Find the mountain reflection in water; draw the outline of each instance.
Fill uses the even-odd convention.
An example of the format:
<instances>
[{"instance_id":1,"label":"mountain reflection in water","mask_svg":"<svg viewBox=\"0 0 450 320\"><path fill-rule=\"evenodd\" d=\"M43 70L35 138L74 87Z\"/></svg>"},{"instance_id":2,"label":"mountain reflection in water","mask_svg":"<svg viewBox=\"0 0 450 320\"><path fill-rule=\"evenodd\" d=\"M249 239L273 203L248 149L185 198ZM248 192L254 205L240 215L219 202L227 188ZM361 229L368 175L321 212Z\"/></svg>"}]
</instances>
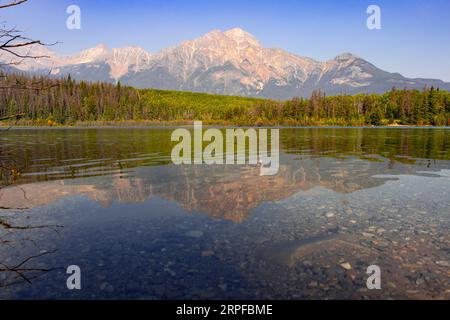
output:
<instances>
[{"instance_id":1,"label":"mountain reflection in water","mask_svg":"<svg viewBox=\"0 0 450 320\"><path fill-rule=\"evenodd\" d=\"M280 170L276 176L261 176L257 166L217 165L174 166L170 160L170 129L111 128L102 129L14 130L2 133L0 143L2 157L0 203L0 297L38 298L43 297L90 298L289 298L331 298L404 297L449 298L447 266L450 260L448 231L450 206L450 129L322 128L280 130ZM89 279L90 286L84 291L73 293L65 290L65 267L78 263ZM364 291L365 268L373 262L383 267L387 289L381 293ZM339 265L349 261L353 269L345 271Z\"/></svg>"},{"instance_id":2,"label":"mountain reflection in water","mask_svg":"<svg viewBox=\"0 0 450 320\"><path fill-rule=\"evenodd\" d=\"M15 208L30 208L46 205L65 197L77 195L84 195L90 199L98 202L104 207L109 207L113 202L126 203L142 203L152 197L157 197L179 203L187 212L201 212L213 217L240 223L260 204L266 201L276 202L287 198L299 192L311 190L316 187L324 187L339 193L350 193L358 190L375 187L395 178L381 178L373 176L385 173L389 163L385 161L370 162L353 157L345 159L324 158L299 160L292 156L282 155L279 173L275 176L260 176L258 167L214 166L179 166L169 165L161 167L140 167L123 174L119 173L93 178L53 181L9 187L1 190L0 207ZM395 168L389 170L390 174L400 174L415 173L415 169L399 163Z\"/></svg>"},{"instance_id":3,"label":"mountain reflection in water","mask_svg":"<svg viewBox=\"0 0 450 320\"><path fill-rule=\"evenodd\" d=\"M279 173L275 176L259 176L259 168L252 166L214 165L173 166L170 162L170 129L146 129L21 130L7 136L2 146L6 153L10 152L22 174L12 187L1 190L0 207L11 208L31 208L48 204L67 196L83 194L107 207L114 201L127 203L144 201L153 196L177 202L189 212L199 212L240 223L249 215L251 210L264 201L278 201L287 198L300 191L306 191L316 187L324 187L340 193L349 193L357 190L379 186L389 179L372 177L379 174L415 174L419 169L436 171L448 167L448 163L439 161L450 159L450 130L376 129L338 129L285 129L281 131L282 147ZM38 184L26 182L43 180L52 181Z\"/></svg>"}]
</instances>

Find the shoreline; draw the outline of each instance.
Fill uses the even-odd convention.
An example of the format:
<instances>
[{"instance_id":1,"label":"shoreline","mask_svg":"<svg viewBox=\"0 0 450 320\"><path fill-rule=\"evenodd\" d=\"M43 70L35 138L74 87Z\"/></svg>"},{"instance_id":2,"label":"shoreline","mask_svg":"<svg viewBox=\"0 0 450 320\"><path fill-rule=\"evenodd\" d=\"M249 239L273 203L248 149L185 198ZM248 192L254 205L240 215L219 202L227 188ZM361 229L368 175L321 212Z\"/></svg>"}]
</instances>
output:
<instances>
[{"instance_id":1,"label":"shoreline","mask_svg":"<svg viewBox=\"0 0 450 320\"><path fill-rule=\"evenodd\" d=\"M135 121L127 122L118 121L116 122L112 121L107 123L103 122L99 122L95 123L91 122L82 122L71 125L55 125L25 124L0 123L0 131L12 130L41 129L53 130L78 129L156 129L188 127L192 127L194 125L194 121L174 122L146 122L140 123ZM203 127L226 128L234 127L239 128L277 128L284 129L295 128L299 129L318 128L348 128L375 129L379 128L392 129L450 129L450 126L415 125L401 125L397 124L393 125L378 125L380 126L369 125L306 125L270 124L254 125L227 123L221 123L203 122Z\"/></svg>"}]
</instances>

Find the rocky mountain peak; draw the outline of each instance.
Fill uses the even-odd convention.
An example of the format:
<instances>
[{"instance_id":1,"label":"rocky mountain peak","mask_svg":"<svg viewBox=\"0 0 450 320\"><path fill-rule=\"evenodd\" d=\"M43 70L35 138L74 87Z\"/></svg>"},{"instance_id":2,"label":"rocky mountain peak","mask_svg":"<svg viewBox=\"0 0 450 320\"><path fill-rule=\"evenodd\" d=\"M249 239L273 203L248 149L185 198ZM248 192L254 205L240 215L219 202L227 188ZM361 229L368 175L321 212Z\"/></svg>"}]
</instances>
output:
<instances>
[{"instance_id":1,"label":"rocky mountain peak","mask_svg":"<svg viewBox=\"0 0 450 320\"><path fill-rule=\"evenodd\" d=\"M100 44L95 47L85 50L84 50L77 54L67 57L67 61L66 64L80 64L89 63L97 61L106 59L109 54L110 50L106 45Z\"/></svg>"},{"instance_id":2,"label":"rocky mountain peak","mask_svg":"<svg viewBox=\"0 0 450 320\"><path fill-rule=\"evenodd\" d=\"M130 46L127 47L112 49L106 61L109 65L111 69L111 77L117 80L131 71L136 72L143 70L148 66L150 62L152 57L150 53L139 47Z\"/></svg>"},{"instance_id":3,"label":"rocky mountain peak","mask_svg":"<svg viewBox=\"0 0 450 320\"><path fill-rule=\"evenodd\" d=\"M196 39L184 42L177 46L163 50L153 55L141 48L134 46L115 49L111 49L104 45L100 45L73 55L59 55L44 47L31 48L34 55L47 56L41 59L26 59L16 68L34 73L48 74L50 70L54 76L66 76L70 74L76 79L92 81L105 81L112 82L120 80L125 84L139 88L152 88L173 90L196 91L221 94L263 97L278 99L286 99L296 96L309 97L314 90L323 90L328 94L381 93L389 90L394 86L405 88L422 88L426 85L449 90L450 84L439 80L427 79L408 79L400 75L387 72L380 69L352 53L343 53L331 60L322 62L290 53L280 49L264 48L253 35L240 28L234 28L226 31L214 30ZM10 62L11 57L0 55L0 62Z\"/></svg>"},{"instance_id":4,"label":"rocky mountain peak","mask_svg":"<svg viewBox=\"0 0 450 320\"><path fill-rule=\"evenodd\" d=\"M337 61L343 61L352 60L361 59L360 57L356 55L351 53L346 52L341 54L337 56L336 56L334 60Z\"/></svg>"},{"instance_id":5,"label":"rocky mountain peak","mask_svg":"<svg viewBox=\"0 0 450 320\"><path fill-rule=\"evenodd\" d=\"M251 34L247 32L240 28L234 28L224 32L224 35L233 40L240 44L238 45L247 43L248 44L256 47L260 47L261 46L258 40Z\"/></svg>"}]
</instances>

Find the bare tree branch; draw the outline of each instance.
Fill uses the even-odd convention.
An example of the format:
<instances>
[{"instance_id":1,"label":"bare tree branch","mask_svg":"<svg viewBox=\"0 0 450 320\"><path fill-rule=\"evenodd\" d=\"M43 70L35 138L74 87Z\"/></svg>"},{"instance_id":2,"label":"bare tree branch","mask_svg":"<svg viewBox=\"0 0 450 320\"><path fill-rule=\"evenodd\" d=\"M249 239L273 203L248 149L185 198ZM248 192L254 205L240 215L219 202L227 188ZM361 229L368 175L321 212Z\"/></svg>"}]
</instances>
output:
<instances>
[{"instance_id":1,"label":"bare tree branch","mask_svg":"<svg viewBox=\"0 0 450 320\"><path fill-rule=\"evenodd\" d=\"M0 4L0 9L2 9L11 7L19 5L28 1L29 0L16 0L14 1L13 1L7 4L1 5Z\"/></svg>"},{"instance_id":2,"label":"bare tree branch","mask_svg":"<svg viewBox=\"0 0 450 320\"><path fill-rule=\"evenodd\" d=\"M54 225L34 226L14 226L10 224L3 220L0 220L0 226L6 229L11 230L23 230L42 229L46 229L46 228L54 230L56 228L63 228L63 226L59 225Z\"/></svg>"},{"instance_id":3,"label":"bare tree branch","mask_svg":"<svg viewBox=\"0 0 450 320\"><path fill-rule=\"evenodd\" d=\"M0 51L10 57L12 61L5 61L4 56L0 63L0 67L12 65L20 65L26 59L31 59L50 58L44 54L32 54L33 50L40 46L49 46L39 40L35 40L22 35L22 32L15 27L8 28L4 22L0 27ZM46 81L42 77L38 83L25 80L26 84L21 82L18 77L10 79L7 75L0 74L0 90L33 90L37 92L50 89L58 86L58 83ZM11 129L13 125L16 125L20 118L26 115L18 109L5 112L12 114L1 115L0 121L15 119L14 124L10 125L7 130ZM12 0L4 1L0 0L0 9L4 9L17 6L25 3L29 0ZM4 159L0 156L0 174L7 168L7 164L11 159ZM12 227L2 223L0 225L7 229ZM0 189L3 187L0 181ZM1 209L8 209L6 208L0 208Z\"/></svg>"},{"instance_id":4,"label":"bare tree branch","mask_svg":"<svg viewBox=\"0 0 450 320\"><path fill-rule=\"evenodd\" d=\"M20 118L25 116L25 114L23 113L19 114L9 116L1 117L0 116L0 121L8 120L11 119L15 119Z\"/></svg>"},{"instance_id":5,"label":"bare tree branch","mask_svg":"<svg viewBox=\"0 0 450 320\"><path fill-rule=\"evenodd\" d=\"M28 48L32 49L36 46L51 46L57 43L50 44L46 44L39 40L31 39L22 35L22 31L19 30L15 27L11 28L7 28L3 25L0 29L0 50L15 58L21 59L20 61L12 61L8 63L3 63L3 65L17 65L24 61L23 59L32 59L49 58L45 55L32 55L30 50L27 52L23 52L23 48ZM0 9L2 9L20 5L28 1L29 0L11 0L6 4L0 5Z\"/></svg>"},{"instance_id":6,"label":"bare tree branch","mask_svg":"<svg viewBox=\"0 0 450 320\"><path fill-rule=\"evenodd\" d=\"M45 273L49 272L53 270L53 268L27 268L22 266L31 261L56 252L54 249L53 251L41 253L37 255L31 256L27 258L18 264L12 267L0 262L0 272L7 272L16 274L18 277L31 284L31 280L35 279L38 276L31 277L25 274L25 272L31 272ZM13 282L4 284L0 283L0 288L10 286L18 283L14 281Z\"/></svg>"},{"instance_id":7,"label":"bare tree branch","mask_svg":"<svg viewBox=\"0 0 450 320\"><path fill-rule=\"evenodd\" d=\"M30 84L31 85L18 83L14 85L6 86L0 85L0 90L7 90L11 89L16 90L25 90L44 91L59 86L59 84L54 84L46 85L45 86L43 81L39 82L32 83ZM8 116L11 118L17 118L17 116L22 117L26 115L24 114L17 114L19 115ZM7 118L0 118L0 121L7 120Z\"/></svg>"}]
</instances>

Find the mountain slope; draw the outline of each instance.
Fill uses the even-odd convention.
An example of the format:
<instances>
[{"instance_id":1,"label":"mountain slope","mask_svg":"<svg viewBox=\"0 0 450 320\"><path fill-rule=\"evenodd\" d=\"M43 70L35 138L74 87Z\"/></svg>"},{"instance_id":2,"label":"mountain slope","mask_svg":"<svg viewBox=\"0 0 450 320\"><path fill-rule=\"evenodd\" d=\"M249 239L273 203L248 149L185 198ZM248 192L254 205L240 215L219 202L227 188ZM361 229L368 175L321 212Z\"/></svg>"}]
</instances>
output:
<instances>
[{"instance_id":1,"label":"mountain slope","mask_svg":"<svg viewBox=\"0 0 450 320\"><path fill-rule=\"evenodd\" d=\"M322 62L288 53L280 49L264 48L255 37L241 29L236 28L225 32L215 30L197 39L183 42L178 46L163 50L153 55L140 48L134 47L111 49L101 45L72 56L60 56L44 48L39 48L39 55L44 55L49 57L35 61L28 61L20 66L21 70L32 72L50 72L55 76L66 76L70 74L73 78L81 80L114 82L118 81L139 88L151 88L213 93L220 94L286 99L296 96L308 96L315 90L323 90L329 95L344 93L352 94L361 93L382 93L394 87L413 89L421 89L425 86L432 86L450 90L450 83L432 79L408 79L397 73L390 73L382 70L361 58L348 53L340 55L331 61ZM5 60L0 55L0 62Z\"/></svg>"}]
</instances>

